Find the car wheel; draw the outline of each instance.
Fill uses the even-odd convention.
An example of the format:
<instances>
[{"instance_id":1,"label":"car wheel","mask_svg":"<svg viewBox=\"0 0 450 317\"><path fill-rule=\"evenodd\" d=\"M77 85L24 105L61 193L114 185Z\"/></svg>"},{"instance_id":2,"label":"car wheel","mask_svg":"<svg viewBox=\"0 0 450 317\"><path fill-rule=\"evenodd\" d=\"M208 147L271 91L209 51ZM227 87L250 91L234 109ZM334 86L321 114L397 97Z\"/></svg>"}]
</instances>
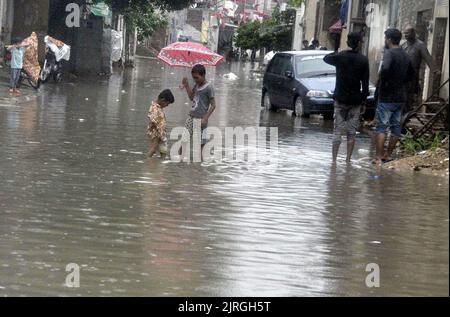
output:
<instances>
[{"instance_id":1,"label":"car wheel","mask_svg":"<svg viewBox=\"0 0 450 317\"><path fill-rule=\"evenodd\" d=\"M304 109L304 105L301 97L297 97L295 101L293 114L298 117L308 118L310 114L306 114Z\"/></svg>"},{"instance_id":2,"label":"car wheel","mask_svg":"<svg viewBox=\"0 0 450 317\"><path fill-rule=\"evenodd\" d=\"M274 107L270 100L270 97L268 92L266 91L263 92L262 101L262 107L265 107L263 108L270 111L275 109L274 108Z\"/></svg>"}]
</instances>

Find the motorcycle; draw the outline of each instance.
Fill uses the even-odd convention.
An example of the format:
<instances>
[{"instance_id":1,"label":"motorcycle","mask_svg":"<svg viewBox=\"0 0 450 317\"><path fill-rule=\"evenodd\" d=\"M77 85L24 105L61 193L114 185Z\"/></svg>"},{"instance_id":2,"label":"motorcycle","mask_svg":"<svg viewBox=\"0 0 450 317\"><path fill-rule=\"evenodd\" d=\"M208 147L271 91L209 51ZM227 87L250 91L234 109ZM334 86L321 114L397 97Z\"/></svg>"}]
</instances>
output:
<instances>
[{"instance_id":1,"label":"motorcycle","mask_svg":"<svg viewBox=\"0 0 450 317\"><path fill-rule=\"evenodd\" d=\"M36 83L32 78L24 69L22 69L20 75L17 86L17 88L20 88L24 80L27 80L30 86L35 89L39 89L41 82L39 78Z\"/></svg>"},{"instance_id":2,"label":"motorcycle","mask_svg":"<svg viewBox=\"0 0 450 317\"><path fill-rule=\"evenodd\" d=\"M41 71L40 76L41 82L45 83L51 78L53 78L55 82L61 82L63 74L62 60L70 60L70 47L62 42L53 38L47 35L44 40L46 47L46 52L44 64Z\"/></svg>"}]
</instances>

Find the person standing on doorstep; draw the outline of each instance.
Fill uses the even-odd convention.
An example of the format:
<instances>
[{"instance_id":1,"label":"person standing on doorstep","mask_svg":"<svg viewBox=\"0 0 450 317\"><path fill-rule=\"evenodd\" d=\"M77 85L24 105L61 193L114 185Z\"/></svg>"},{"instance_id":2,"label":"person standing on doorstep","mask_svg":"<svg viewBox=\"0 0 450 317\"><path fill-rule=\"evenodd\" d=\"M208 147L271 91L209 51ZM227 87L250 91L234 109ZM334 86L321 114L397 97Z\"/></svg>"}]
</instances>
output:
<instances>
[{"instance_id":1,"label":"person standing on doorstep","mask_svg":"<svg viewBox=\"0 0 450 317\"><path fill-rule=\"evenodd\" d=\"M302 43L302 50L308 50L309 44L308 40L303 40Z\"/></svg>"},{"instance_id":2,"label":"person standing on doorstep","mask_svg":"<svg viewBox=\"0 0 450 317\"><path fill-rule=\"evenodd\" d=\"M17 88L20 76L20 73L23 66L23 57L25 49L28 45L22 44L18 38L14 38L11 45L6 46L7 50L11 51L11 71L10 84L10 88L9 92L12 94L20 95L21 93Z\"/></svg>"},{"instance_id":3,"label":"person standing on doorstep","mask_svg":"<svg viewBox=\"0 0 450 317\"><path fill-rule=\"evenodd\" d=\"M438 72L435 66L434 60L429 52L426 44L422 41L418 39L414 27L407 25L404 31L405 42L401 46L411 59L412 66L415 72L415 76L408 86L407 99L403 112L406 113L412 110L415 104L421 101L423 87L421 87L420 78L421 68L424 62L427 64L431 72L436 73Z\"/></svg>"},{"instance_id":4,"label":"person standing on doorstep","mask_svg":"<svg viewBox=\"0 0 450 317\"><path fill-rule=\"evenodd\" d=\"M374 163L380 164L383 162L389 161L398 141L401 136L401 125L400 125L402 110L407 100L407 91L408 85L414 77L415 73L409 56L399 45L403 34L397 29L392 28L385 31L385 50L379 76L380 76L379 89L379 100L376 112L377 119L376 156ZM389 127L391 131L391 135L388 146L387 151L385 151L385 146L387 131Z\"/></svg>"},{"instance_id":5,"label":"person standing on doorstep","mask_svg":"<svg viewBox=\"0 0 450 317\"><path fill-rule=\"evenodd\" d=\"M318 39L312 39L311 42L310 46L307 48L310 50L319 50L320 46L320 43Z\"/></svg>"},{"instance_id":6,"label":"person standing on doorstep","mask_svg":"<svg viewBox=\"0 0 450 317\"><path fill-rule=\"evenodd\" d=\"M368 58L360 53L363 43L363 39L360 33L354 32L348 35L347 43L350 49L339 53L335 52L324 57L325 62L336 67L336 84L334 96L335 102L334 129L334 134L332 152L333 162L336 162L343 135L346 134L347 138L347 162L350 162L355 144L356 133L360 125L360 120L361 110L369 95L369 63Z\"/></svg>"}]
</instances>

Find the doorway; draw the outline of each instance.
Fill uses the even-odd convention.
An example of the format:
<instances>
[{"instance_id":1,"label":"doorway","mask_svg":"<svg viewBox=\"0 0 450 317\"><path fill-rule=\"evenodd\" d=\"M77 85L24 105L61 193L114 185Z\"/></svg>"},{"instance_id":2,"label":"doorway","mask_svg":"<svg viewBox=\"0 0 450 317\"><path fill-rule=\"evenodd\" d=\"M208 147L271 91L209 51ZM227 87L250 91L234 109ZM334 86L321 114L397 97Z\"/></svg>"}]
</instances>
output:
<instances>
[{"instance_id":1,"label":"doorway","mask_svg":"<svg viewBox=\"0 0 450 317\"><path fill-rule=\"evenodd\" d=\"M435 62L437 69L442 70L444 61L445 46L446 38L446 34L448 19L446 18L436 18L435 22L434 33L433 45L432 52L435 59ZM431 81L432 85L432 91L435 91L441 84L442 76L439 72L439 74L433 76Z\"/></svg>"}]
</instances>

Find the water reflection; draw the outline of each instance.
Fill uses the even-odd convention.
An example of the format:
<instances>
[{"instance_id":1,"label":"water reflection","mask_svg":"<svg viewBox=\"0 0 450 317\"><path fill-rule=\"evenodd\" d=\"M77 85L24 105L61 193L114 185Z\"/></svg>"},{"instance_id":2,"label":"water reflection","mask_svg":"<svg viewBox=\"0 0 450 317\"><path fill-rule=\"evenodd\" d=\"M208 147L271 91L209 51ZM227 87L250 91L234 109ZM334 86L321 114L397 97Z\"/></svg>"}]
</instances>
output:
<instances>
[{"instance_id":1,"label":"water reflection","mask_svg":"<svg viewBox=\"0 0 450 317\"><path fill-rule=\"evenodd\" d=\"M211 126L279 127L278 165L254 165L229 162L179 164L146 159L146 114L150 103L164 87L172 88L178 102L166 110L169 128L183 125L190 106L184 90L177 88L186 71L170 69L155 61L138 60L135 69L100 80L87 79L72 83L45 85L37 99L15 107L0 107L0 217L0 295L95 295L178 296L239 295L243 296L362 295L448 295L448 181L431 177L392 174L383 171L378 178L370 163L371 137L363 134L359 136L353 164L347 165L341 161L334 167L331 162L332 124L318 117L304 119L292 117L290 111L270 112L260 110L261 74L252 71L251 64L231 64L208 70L208 77L216 87L218 109L209 122ZM81 289L64 288L66 264L73 262L81 266ZM381 289L368 289L365 285L365 266L373 261L381 267ZM222 75L234 72L240 78L232 82Z\"/></svg>"}]
</instances>

